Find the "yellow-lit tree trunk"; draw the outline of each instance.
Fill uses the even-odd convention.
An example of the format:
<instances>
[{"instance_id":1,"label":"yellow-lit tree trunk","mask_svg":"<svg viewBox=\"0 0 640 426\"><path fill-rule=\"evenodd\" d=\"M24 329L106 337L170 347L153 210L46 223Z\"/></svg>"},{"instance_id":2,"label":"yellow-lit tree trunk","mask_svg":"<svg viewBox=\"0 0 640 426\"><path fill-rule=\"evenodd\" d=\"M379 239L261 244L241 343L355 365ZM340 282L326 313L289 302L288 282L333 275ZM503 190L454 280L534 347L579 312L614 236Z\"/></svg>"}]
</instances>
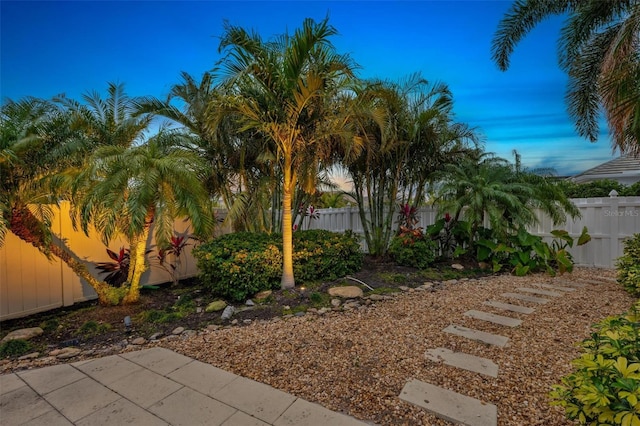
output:
<instances>
[{"instance_id":1,"label":"yellow-lit tree trunk","mask_svg":"<svg viewBox=\"0 0 640 426\"><path fill-rule=\"evenodd\" d=\"M146 257L146 253L147 241L150 233L150 229L153 217L151 212L147 217L143 231L139 234L130 239L130 262L127 280L129 286L127 294L124 298L123 303L128 304L138 302L140 294L140 282L142 274L147 270Z\"/></svg>"},{"instance_id":2,"label":"yellow-lit tree trunk","mask_svg":"<svg viewBox=\"0 0 640 426\"><path fill-rule=\"evenodd\" d=\"M10 231L19 238L25 242L30 244L43 252L56 257L66 264L76 275L87 282L95 291L98 296L99 303L102 305L117 305L120 301L116 289L105 282L97 279L91 274L86 266L69 250L52 242L45 242L45 238L38 230L38 221L26 207L13 207L10 222Z\"/></svg>"},{"instance_id":3,"label":"yellow-lit tree trunk","mask_svg":"<svg viewBox=\"0 0 640 426\"><path fill-rule=\"evenodd\" d=\"M295 183L295 179L292 172L290 153L285 152L283 176L283 212L282 210L283 220L282 224L283 244L283 270L281 282L281 288L285 289L295 287L295 283L293 271L293 248L292 235L293 231L292 226L292 196Z\"/></svg>"}]
</instances>

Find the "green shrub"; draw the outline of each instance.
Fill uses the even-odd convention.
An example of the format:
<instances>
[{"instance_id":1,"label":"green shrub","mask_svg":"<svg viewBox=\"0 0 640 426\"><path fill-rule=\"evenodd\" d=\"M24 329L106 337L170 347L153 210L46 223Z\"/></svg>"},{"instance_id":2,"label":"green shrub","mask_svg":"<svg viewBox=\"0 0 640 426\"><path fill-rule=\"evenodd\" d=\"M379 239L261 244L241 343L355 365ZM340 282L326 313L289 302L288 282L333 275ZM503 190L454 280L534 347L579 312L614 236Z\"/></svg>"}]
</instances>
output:
<instances>
[{"instance_id":1,"label":"green shrub","mask_svg":"<svg viewBox=\"0 0 640 426\"><path fill-rule=\"evenodd\" d=\"M421 269L426 269L434 262L438 248L437 243L424 235L421 230L417 229L408 232L404 232L392 238L388 252L393 258L396 263L400 265L413 267Z\"/></svg>"},{"instance_id":2,"label":"green shrub","mask_svg":"<svg viewBox=\"0 0 640 426\"><path fill-rule=\"evenodd\" d=\"M109 331L112 329L112 325L108 323L100 323L94 320L89 320L82 324L76 332L77 335L81 335L85 337L90 337L98 335Z\"/></svg>"},{"instance_id":3,"label":"green shrub","mask_svg":"<svg viewBox=\"0 0 640 426\"><path fill-rule=\"evenodd\" d=\"M32 347L31 343L25 340L21 339L13 339L0 344L0 358L16 357L21 356L31 351Z\"/></svg>"},{"instance_id":4,"label":"green shrub","mask_svg":"<svg viewBox=\"0 0 640 426\"><path fill-rule=\"evenodd\" d=\"M193 250L200 273L200 280L211 289L214 294L236 301L241 301L262 290L278 289L282 272L282 236L278 234L235 233L224 235ZM293 256L294 274L298 282L317 280L332 280L360 269L362 264L363 256L356 237L351 233L339 234L321 230L298 231L293 236L294 249Z\"/></svg>"},{"instance_id":5,"label":"green shrub","mask_svg":"<svg viewBox=\"0 0 640 426\"><path fill-rule=\"evenodd\" d=\"M625 245L622 257L619 258L617 263L618 275L618 282L630 293L634 295L640 295L640 232L624 242Z\"/></svg>"},{"instance_id":6,"label":"green shrub","mask_svg":"<svg viewBox=\"0 0 640 426\"><path fill-rule=\"evenodd\" d=\"M637 302L629 314L607 318L596 325L596 331L591 338L584 340L581 345L585 351L580 358L573 361L577 371L562 378L562 384L554 386L550 396L553 404L564 407L566 416L580 424L597 425L640 425L640 353L638 349L640 345L639 333L640 327L640 302Z\"/></svg>"}]
</instances>

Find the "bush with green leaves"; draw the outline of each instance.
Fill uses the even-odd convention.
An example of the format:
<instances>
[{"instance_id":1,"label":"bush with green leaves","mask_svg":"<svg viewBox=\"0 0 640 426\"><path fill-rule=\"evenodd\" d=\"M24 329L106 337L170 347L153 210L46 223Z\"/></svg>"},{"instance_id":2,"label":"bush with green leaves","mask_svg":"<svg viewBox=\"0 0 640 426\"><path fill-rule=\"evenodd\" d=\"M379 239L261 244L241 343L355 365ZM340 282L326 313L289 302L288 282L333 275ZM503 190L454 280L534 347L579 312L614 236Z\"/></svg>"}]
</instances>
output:
<instances>
[{"instance_id":1,"label":"bush with green leaves","mask_svg":"<svg viewBox=\"0 0 640 426\"><path fill-rule=\"evenodd\" d=\"M585 226L580 236L575 240L566 230L554 230L550 232L554 238L550 244L544 241L541 237L530 234L524 228L520 228L516 235L512 235L501 242L491 237L481 239L475 242L477 261L491 263L494 273L509 267L516 276L523 276L534 272L545 271L554 277L557 272L562 273L573 271L573 260L568 248L585 244L592 239Z\"/></svg>"},{"instance_id":2,"label":"bush with green leaves","mask_svg":"<svg viewBox=\"0 0 640 426\"><path fill-rule=\"evenodd\" d=\"M640 296L640 232L631 238L626 240L624 249L623 256L619 258L617 262L618 276L618 282L630 293L637 296Z\"/></svg>"},{"instance_id":3,"label":"bush with green leaves","mask_svg":"<svg viewBox=\"0 0 640 426\"><path fill-rule=\"evenodd\" d=\"M438 243L425 235L419 227L418 229L410 230L403 232L392 238L388 252L397 264L421 269L425 269L432 265L438 253Z\"/></svg>"},{"instance_id":4,"label":"bush with green leaves","mask_svg":"<svg viewBox=\"0 0 640 426\"><path fill-rule=\"evenodd\" d=\"M27 353L33 349L31 343L26 340L22 339L14 339L3 342L0 346L0 358L18 357L23 355Z\"/></svg>"},{"instance_id":5,"label":"bush with green leaves","mask_svg":"<svg viewBox=\"0 0 640 426\"><path fill-rule=\"evenodd\" d=\"M625 315L608 318L595 325L596 330L591 337L582 342L583 354L572 362L577 370L561 379L561 384L554 386L550 396L553 405L558 405L564 407L567 418L574 420L583 425L640 425L640 301Z\"/></svg>"},{"instance_id":6,"label":"bush with green leaves","mask_svg":"<svg viewBox=\"0 0 640 426\"><path fill-rule=\"evenodd\" d=\"M215 295L236 301L241 301L262 290L279 288L282 271L282 236L278 234L235 233L225 235L201 245L193 250L200 273L200 279ZM296 231L293 237L294 249L293 256L294 274L299 282L318 280L333 280L359 270L362 265L363 255L357 237L351 232L341 234L322 230Z\"/></svg>"}]
</instances>

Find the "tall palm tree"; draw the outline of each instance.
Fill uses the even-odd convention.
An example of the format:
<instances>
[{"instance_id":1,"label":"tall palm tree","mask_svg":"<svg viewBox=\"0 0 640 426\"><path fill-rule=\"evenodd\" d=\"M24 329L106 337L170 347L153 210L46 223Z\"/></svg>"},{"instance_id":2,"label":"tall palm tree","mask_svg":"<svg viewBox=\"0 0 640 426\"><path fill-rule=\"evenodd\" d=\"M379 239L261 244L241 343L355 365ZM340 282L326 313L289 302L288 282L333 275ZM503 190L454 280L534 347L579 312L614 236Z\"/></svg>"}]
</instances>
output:
<instances>
[{"instance_id":1,"label":"tall palm tree","mask_svg":"<svg viewBox=\"0 0 640 426\"><path fill-rule=\"evenodd\" d=\"M568 14L559 44L561 66L569 75L568 91L566 97L570 116L574 119L578 133L594 142L598 137L598 119L600 106L604 107L614 147L625 153L640 155L640 33L640 2L636 0L517 0L500 22L492 46L493 59L503 71L509 67L509 58L518 42L541 21L549 16Z\"/></svg>"},{"instance_id":2,"label":"tall palm tree","mask_svg":"<svg viewBox=\"0 0 640 426\"><path fill-rule=\"evenodd\" d=\"M101 303L108 303L110 286L91 275L84 262L61 241L56 238L51 229L53 214L53 208L58 202L60 194L57 187L51 185L52 177L72 163L73 159L57 158L52 154L68 140L78 136L72 129L70 115L50 102L34 98L26 98L19 101L7 101L0 110L0 177L0 246L4 240L4 236L7 231L35 247L48 257L52 256L59 259L95 290Z\"/></svg>"},{"instance_id":3,"label":"tall palm tree","mask_svg":"<svg viewBox=\"0 0 640 426\"><path fill-rule=\"evenodd\" d=\"M273 169L282 175L282 193L283 271L281 284L283 288L294 287L292 252L292 199L298 184L307 189L315 188L314 182L316 175L304 171L317 170L318 166L330 159L337 139L348 143L353 141L344 131L345 122L335 118L335 112L331 107L331 102L340 89L344 79L352 76L353 64L348 56L338 55L329 39L337 32L325 19L317 23L308 18L292 35L285 34L271 41L265 41L257 34L227 24L219 47L225 54L220 63L225 75L224 84L229 88L226 103L228 110L236 116L242 131L256 132L265 138L264 152L274 157Z\"/></svg>"},{"instance_id":4,"label":"tall palm tree","mask_svg":"<svg viewBox=\"0 0 640 426\"><path fill-rule=\"evenodd\" d=\"M92 156L88 166L78 176L74 190L77 214L83 230L87 234L90 223L100 233L105 244L117 233L127 236L130 246L130 264L123 303L132 303L138 301L141 276L146 269L145 255L152 224L157 244L163 247L172 235L175 218L189 217L194 231L197 235L207 236L211 234L214 224L209 196L203 184L206 168L201 159L191 151L173 145L172 134L163 130L144 144L132 147L106 146L98 148Z\"/></svg>"},{"instance_id":5,"label":"tall palm tree","mask_svg":"<svg viewBox=\"0 0 640 426\"><path fill-rule=\"evenodd\" d=\"M354 184L353 196L357 202L367 244L371 254L382 255L386 252L393 230L392 226L396 204L402 200L418 202L424 198L426 184L443 165L450 161L456 161L469 147L469 142L476 143L476 135L466 126L454 123L452 119L453 99L449 88L443 83L431 83L418 74L414 74L399 82L383 81L366 82L362 88L356 88L357 103L367 105L358 109L363 113L356 117L362 137L369 142L359 157L347 164L347 171Z\"/></svg>"}]
</instances>

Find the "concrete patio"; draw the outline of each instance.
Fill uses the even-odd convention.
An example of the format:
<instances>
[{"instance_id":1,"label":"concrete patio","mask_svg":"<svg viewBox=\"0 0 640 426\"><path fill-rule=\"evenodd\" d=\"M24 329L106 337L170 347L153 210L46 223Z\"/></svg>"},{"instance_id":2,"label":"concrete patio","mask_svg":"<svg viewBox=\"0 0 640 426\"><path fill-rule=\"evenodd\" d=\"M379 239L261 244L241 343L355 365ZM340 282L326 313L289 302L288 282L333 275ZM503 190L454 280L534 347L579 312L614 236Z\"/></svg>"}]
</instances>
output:
<instances>
[{"instance_id":1,"label":"concrete patio","mask_svg":"<svg viewBox=\"0 0 640 426\"><path fill-rule=\"evenodd\" d=\"M134 424L140 426L170 425L277 426L285 425L308 426L328 425L337 426L363 425L364 423L255 381L244 378L163 348L154 348L68 364L64 364L0 376L0 425L55 425L106 425Z\"/></svg>"}]
</instances>

